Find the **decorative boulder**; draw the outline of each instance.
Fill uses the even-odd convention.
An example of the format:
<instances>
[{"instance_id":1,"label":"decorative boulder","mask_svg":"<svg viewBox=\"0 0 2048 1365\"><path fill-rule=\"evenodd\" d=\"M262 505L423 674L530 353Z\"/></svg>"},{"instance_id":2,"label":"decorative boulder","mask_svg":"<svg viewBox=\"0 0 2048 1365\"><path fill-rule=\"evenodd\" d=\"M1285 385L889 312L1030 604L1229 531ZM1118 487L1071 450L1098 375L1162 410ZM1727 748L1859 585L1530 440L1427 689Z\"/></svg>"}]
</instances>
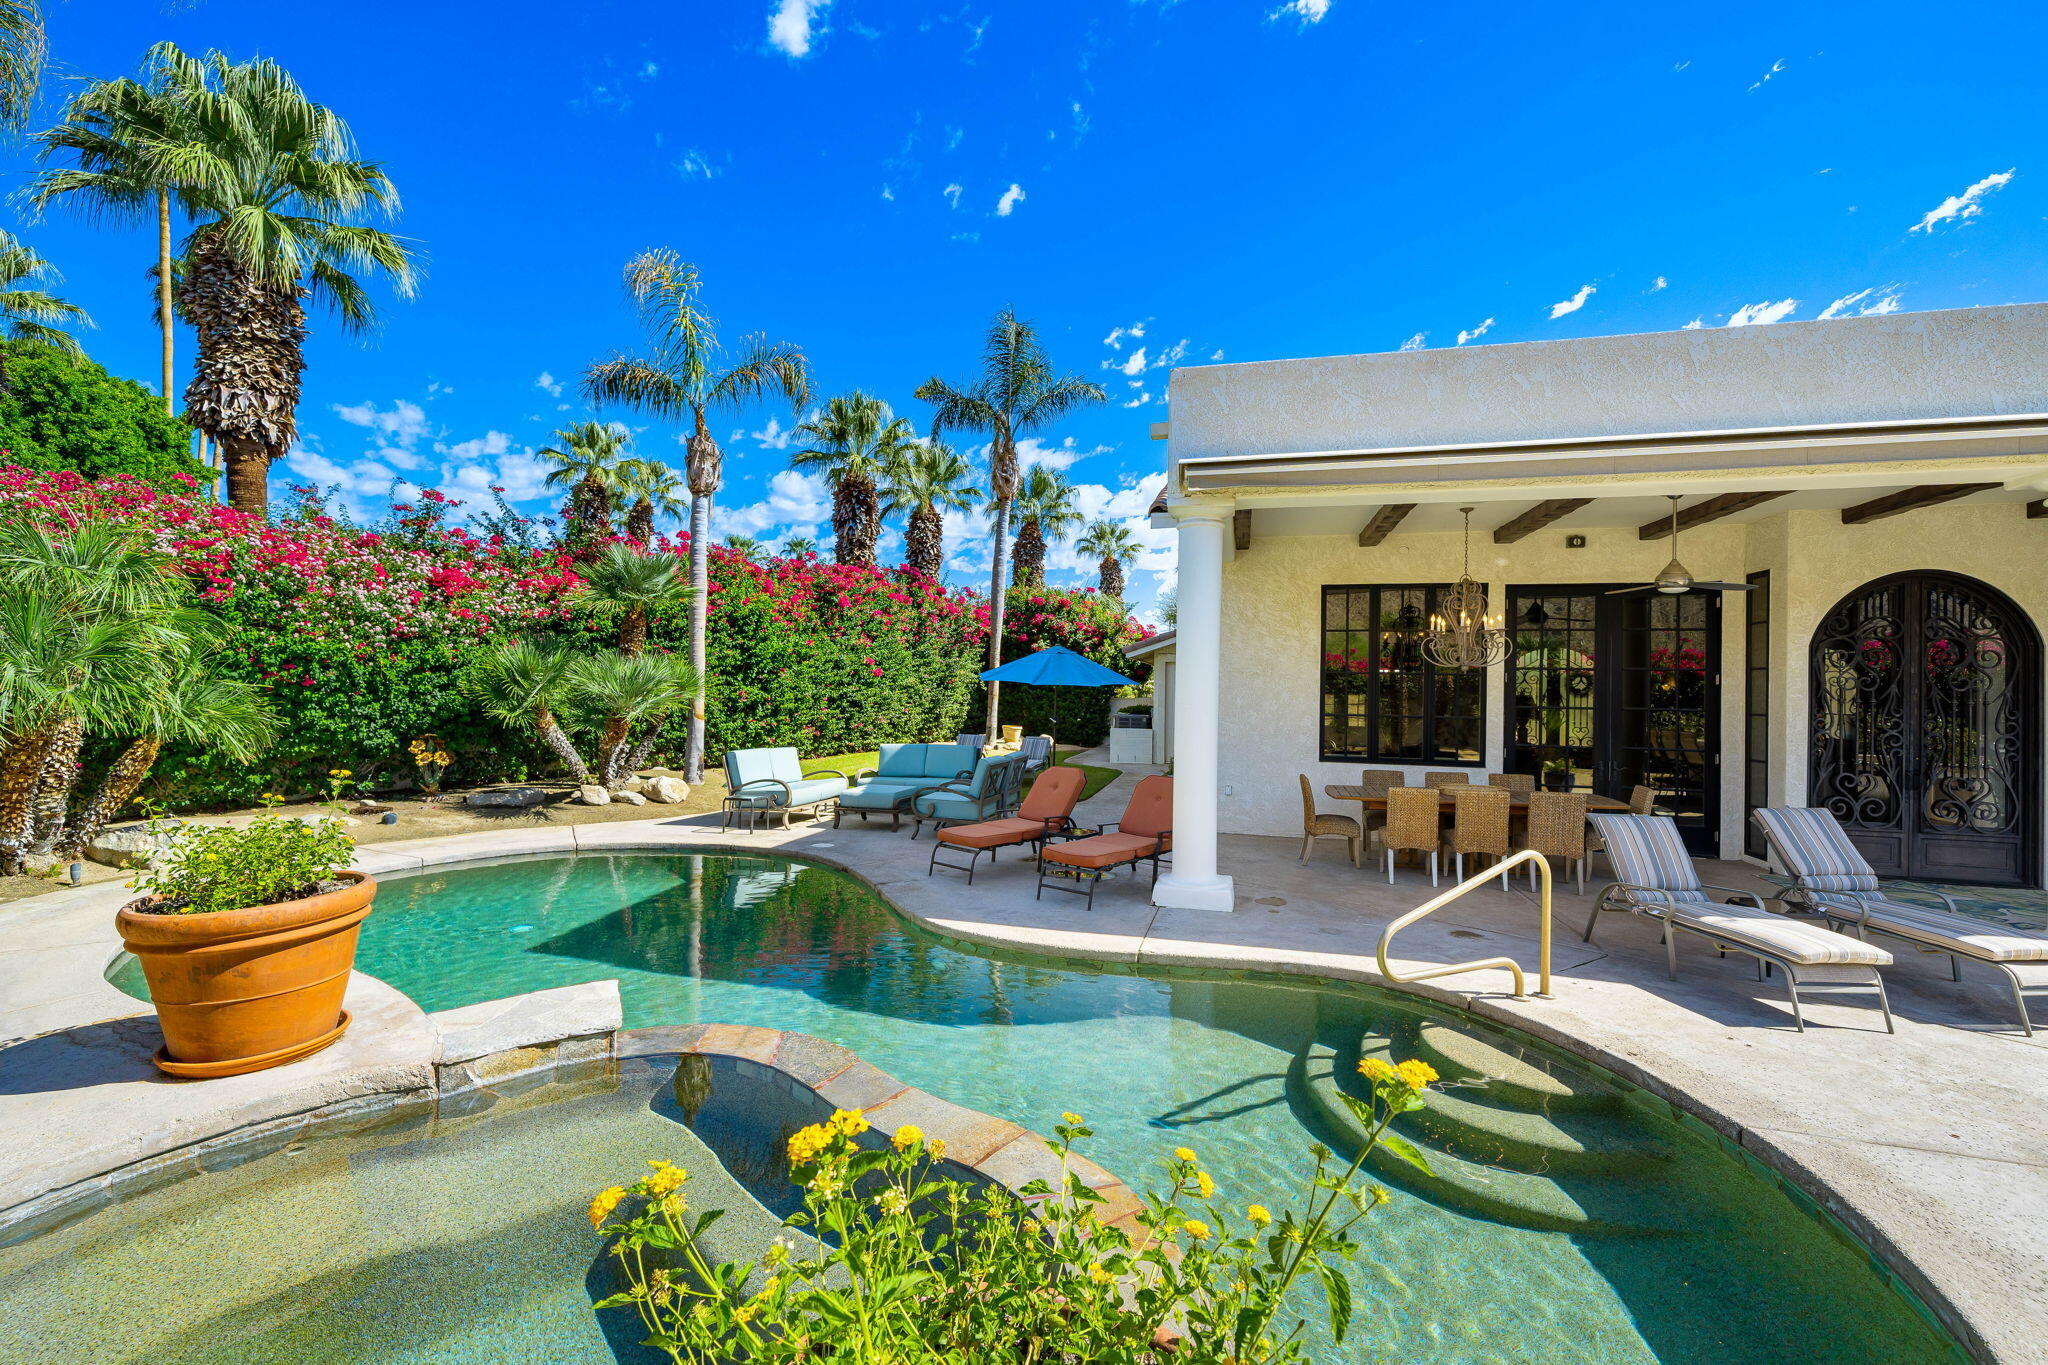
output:
<instances>
[{"instance_id":1,"label":"decorative boulder","mask_svg":"<svg viewBox=\"0 0 2048 1365\"><path fill-rule=\"evenodd\" d=\"M638 793L644 793L646 784L644 779L635 775L630 775L616 784L612 789L615 793L623 792Z\"/></svg>"},{"instance_id":2,"label":"decorative boulder","mask_svg":"<svg viewBox=\"0 0 2048 1365\"><path fill-rule=\"evenodd\" d=\"M604 787L594 784L587 784L578 787L577 800L582 804L594 806L603 806L611 803L611 795Z\"/></svg>"},{"instance_id":3,"label":"decorative boulder","mask_svg":"<svg viewBox=\"0 0 2048 1365\"><path fill-rule=\"evenodd\" d=\"M677 778L666 776L659 776L647 780L642 793L650 801L662 804L679 804L687 800L691 789L687 783Z\"/></svg>"},{"instance_id":4,"label":"decorative boulder","mask_svg":"<svg viewBox=\"0 0 2048 1365\"><path fill-rule=\"evenodd\" d=\"M634 806L641 806L647 804L647 798L639 792L627 790L615 790L610 795L613 802Z\"/></svg>"},{"instance_id":5,"label":"decorative boulder","mask_svg":"<svg viewBox=\"0 0 2048 1365\"><path fill-rule=\"evenodd\" d=\"M168 836L182 821L168 820L153 829L148 821L103 828L85 847L85 856L92 861L116 868L136 868L150 866L168 845Z\"/></svg>"},{"instance_id":6,"label":"decorative boulder","mask_svg":"<svg viewBox=\"0 0 2048 1365\"><path fill-rule=\"evenodd\" d=\"M546 798L546 793L540 788L520 786L507 788L475 791L469 793L466 798L466 805L478 807L513 808L531 807L542 803Z\"/></svg>"}]
</instances>

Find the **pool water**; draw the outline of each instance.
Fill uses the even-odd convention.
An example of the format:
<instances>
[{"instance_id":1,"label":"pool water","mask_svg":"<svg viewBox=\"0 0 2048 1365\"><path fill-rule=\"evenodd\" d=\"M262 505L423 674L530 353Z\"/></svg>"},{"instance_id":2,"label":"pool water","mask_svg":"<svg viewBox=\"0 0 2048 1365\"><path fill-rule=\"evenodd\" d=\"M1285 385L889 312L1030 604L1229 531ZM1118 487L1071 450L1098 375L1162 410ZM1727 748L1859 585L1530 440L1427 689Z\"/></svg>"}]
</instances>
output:
<instances>
[{"instance_id":1,"label":"pool water","mask_svg":"<svg viewBox=\"0 0 2048 1365\"><path fill-rule=\"evenodd\" d=\"M1230 1203L1299 1203L1319 1131L1287 1083L1290 1064L1314 1042L1339 1047L1414 1006L1368 989L1306 989L1227 975L1036 961L955 947L909 925L860 882L834 870L775 857L631 853L511 860L386 879L362 936L357 966L435 1010L542 988L617 978L629 1027L700 1022L751 1024L820 1035L935 1095L1045 1131L1063 1109L1080 1110L1099 1133L1085 1151L1136 1187L1148 1186L1172 1146L1192 1145ZM1352 1274L1358 1314L1350 1341L1318 1352L1325 1361L1397 1360L1430 1365L1628 1365L1656 1361L1694 1365L1913 1365L1954 1359L1951 1348L1857 1251L1740 1162L1666 1121L1641 1120L1681 1153L1676 1172L1623 1187L1647 1211L1680 1211L1687 1232L1644 1238L1546 1232L1467 1216L1405 1191L1364 1226L1364 1248ZM585 1190L560 1195L579 1212Z\"/></svg>"}]
</instances>

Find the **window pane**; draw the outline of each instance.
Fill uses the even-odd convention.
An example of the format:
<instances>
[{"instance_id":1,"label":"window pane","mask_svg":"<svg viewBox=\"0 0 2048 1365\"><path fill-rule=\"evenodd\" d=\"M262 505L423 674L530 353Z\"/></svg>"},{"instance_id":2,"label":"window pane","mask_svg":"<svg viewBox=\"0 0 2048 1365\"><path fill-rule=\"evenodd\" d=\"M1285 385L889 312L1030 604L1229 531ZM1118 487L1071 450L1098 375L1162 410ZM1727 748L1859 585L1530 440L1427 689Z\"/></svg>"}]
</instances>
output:
<instances>
[{"instance_id":1,"label":"window pane","mask_svg":"<svg viewBox=\"0 0 2048 1365\"><path fill-rule=\"evenodd\" d=\"M1482 757L1485 687L1484 671L1434 669L1421 657L1420 642L1441 587L1420 585L1325 589L1321 638L1321 738L1323 755L1333 759L1418 762L1439 761L1478 763Z\"/></svg>"}]
</instances>

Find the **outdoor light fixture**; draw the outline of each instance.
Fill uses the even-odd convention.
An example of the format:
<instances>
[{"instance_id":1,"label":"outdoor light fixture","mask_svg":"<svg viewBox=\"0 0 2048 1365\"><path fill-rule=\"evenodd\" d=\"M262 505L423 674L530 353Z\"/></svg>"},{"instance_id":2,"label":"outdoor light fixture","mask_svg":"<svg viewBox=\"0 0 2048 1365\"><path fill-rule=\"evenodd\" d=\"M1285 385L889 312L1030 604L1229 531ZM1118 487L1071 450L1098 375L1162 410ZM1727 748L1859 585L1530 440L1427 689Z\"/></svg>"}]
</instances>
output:
<instances>
[{"instance_id":1,"label":"outdoor light fixture","mask_svg":"<svg viewBox=\"0 0 2048 1365\"><path fill-rule=\"evenodd\" d=\"M1439 602L1439 611L1431 616L1430 629L1421 646L1424 658L1437 667L1481 669L1503 662L1513 655L1515 646L1501 616L1488 617L1485 589L1470 576L1470 506L1460 509L1464 519L1464 569L1459 580Z\"/></svg>"}]
</instances>

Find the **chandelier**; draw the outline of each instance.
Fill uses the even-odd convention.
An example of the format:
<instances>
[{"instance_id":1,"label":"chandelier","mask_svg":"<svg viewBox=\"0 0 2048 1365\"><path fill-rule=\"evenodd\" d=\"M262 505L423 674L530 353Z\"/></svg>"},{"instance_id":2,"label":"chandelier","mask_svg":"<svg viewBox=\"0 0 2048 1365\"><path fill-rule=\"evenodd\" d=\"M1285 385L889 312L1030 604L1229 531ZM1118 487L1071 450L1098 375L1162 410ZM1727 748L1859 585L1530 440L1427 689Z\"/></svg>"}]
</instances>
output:
<instances>
[{"instance_id":1,"label":"chandelier","mask_svg":"<svg viewBox=\"0 0 2048 1365\"><path fill-rule=\"evenodd\" d=\"M1435 667L1481 669L1506 661L1516 648L1501 616L1488 617L1485 589L1470 576L1470 506L1460 509L1464 519L1464 568L1457 583L1439 601L1439 610L1431 616L1430 629L1420 645L1424 657Z\"/></svg>"}]
</instances>

